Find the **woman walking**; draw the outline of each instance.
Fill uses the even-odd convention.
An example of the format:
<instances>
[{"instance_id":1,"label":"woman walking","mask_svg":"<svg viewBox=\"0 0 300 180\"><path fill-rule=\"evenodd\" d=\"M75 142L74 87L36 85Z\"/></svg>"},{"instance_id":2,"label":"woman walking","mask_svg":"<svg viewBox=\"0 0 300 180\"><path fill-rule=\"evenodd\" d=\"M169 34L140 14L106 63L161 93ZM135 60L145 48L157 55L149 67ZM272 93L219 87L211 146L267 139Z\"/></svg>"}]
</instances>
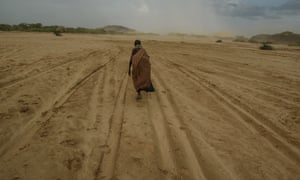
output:
<instances>
[{"instance_id":1,"label":"woman walking","mask_svg":"<svg viewBox=\"0 0 300 180\"><path fill-rule=\"evenodd\" d=\"M141 91L151 92L155 91L151 81L151 65L149 60L150 58L145 49L143 48L140 40L135 40L134 45L135 47L133 48L129 64L129 69L128 74L130 77L131 73L131 65L132 67L132 77L135 89L136 89L137 93L137 99L141 99Z\"/></svg>"}]
</instances>

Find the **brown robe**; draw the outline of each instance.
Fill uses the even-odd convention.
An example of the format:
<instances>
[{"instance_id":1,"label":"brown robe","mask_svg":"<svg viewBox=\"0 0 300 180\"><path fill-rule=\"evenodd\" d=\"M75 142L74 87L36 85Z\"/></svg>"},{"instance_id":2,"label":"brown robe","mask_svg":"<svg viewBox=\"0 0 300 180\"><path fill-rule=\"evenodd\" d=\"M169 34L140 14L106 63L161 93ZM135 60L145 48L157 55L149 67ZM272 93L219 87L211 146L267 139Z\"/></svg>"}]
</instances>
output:
<instances>
[{"instance_id":1,"label":"brown robe","mask_svg":"<svg viewBox=\"0 0 300 180\"><path fill-rule=\"evenodd\" d=\"M138 91L139 90L143 90L151 86L151 65L149 60L150 58L145 50L145 49L142 48L138 50L138 52L133 55L131 61L132 59L132 77L135 89Z\"/></svg>"}]
</instances>

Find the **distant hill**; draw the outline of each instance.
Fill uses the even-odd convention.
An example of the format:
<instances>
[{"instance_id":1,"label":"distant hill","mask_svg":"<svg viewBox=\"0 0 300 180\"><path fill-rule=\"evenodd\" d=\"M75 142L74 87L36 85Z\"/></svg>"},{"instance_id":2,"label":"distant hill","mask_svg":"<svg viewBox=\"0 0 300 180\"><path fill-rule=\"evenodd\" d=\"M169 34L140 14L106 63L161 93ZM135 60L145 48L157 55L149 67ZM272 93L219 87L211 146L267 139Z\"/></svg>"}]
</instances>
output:
<instances>
[{"instance_id":1,"label":"distant hill","mask_svg":"<svg viewBox=\"0 0 300 180\"><path fill-rule=\"evenodd\" d=\"M123 34L140 33L133 29L126 27L118 25L112 25L106 26L102 28L96 28L76 27L66 27L62 26L54 25L43 26L42 23L21 23L16 25L4 24L0 24L0 31L13 31L34 32L55 32L59 31L61 33L80 33L101 34Z\"/></svg>"},{"instance_id":2,"label":"distant hill","mask_svg":"<svg viewBox=\"0 0 300 180\"><path fill-rule=\"evenodd\" d=\"M107 32L112 32L125 33L129 33L136 32L136 30L128 28L128 27L121 26L119 25L109 25L102 28L102 29Z\"/></svg>"},{"instance_id":3,"label":"distant hill","mask_svg":"<svg viewBox=\"0 0 300 180\"><path fill-rule=\"evenodd\" d=\"M266 34L262 34L256 35L250 38L249 42L254 42L258 43L267 42L281 44L298 45L300 45L300 34L296 34L292 32L287 31L285 32L284 32L277 34L270 35Z\"/></svg>"}]
</instances>

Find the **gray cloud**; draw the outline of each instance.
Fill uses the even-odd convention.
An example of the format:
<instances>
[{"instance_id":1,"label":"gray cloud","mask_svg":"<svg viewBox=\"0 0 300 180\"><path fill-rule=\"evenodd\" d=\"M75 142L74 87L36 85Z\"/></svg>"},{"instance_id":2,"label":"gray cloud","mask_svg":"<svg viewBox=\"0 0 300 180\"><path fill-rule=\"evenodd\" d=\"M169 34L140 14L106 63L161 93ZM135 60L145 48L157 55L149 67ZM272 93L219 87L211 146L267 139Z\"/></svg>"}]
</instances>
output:
<instances>
[{"instance_id":1,"label":"gray cloud","mask_svg":"<svg viewBox=\"0 0 300 180\"><path fill-rule=\"evenodd\" d=\"M300 14L300 1L298 0L288 0L288 1L281 5L276 7L271 8L271 10L275 13L283 15L295 15Z\"/></svg>"},{"instance_id":2,"label":"gray cloud","mask_svg":"<svg viewBox=\"0 0 300 180\"><path fill-rule=\"evenodd\" d=\"M262 17L266 17L266 8L264 7L252 5L250 5L242 3L235 6L231 6L225 13L226 14L233 17L237 17L251 19L256 19Z\"/></svg>"},{"instance_id":3,"label":"gray cloud","mask_svg":"<svg viewBox=\"0 0 300 180\"><path fill-rule=\"evenodd\" d=\"M214 0L213 6L218 14L224 16L228 16L236 18L240 18L253 20L262 19L260 18L267 19L280 19L284 16L294 16L300 14L300 1L298 0L288 0L282 4L278 4L274 6L266 5L267 4L261 5L263 4L259 5L251 4L250 2L239 0L224 0L220 1L218 0Z\"/></svg>"},{"instance_id":4,"label":"gray cloud","mask_svg":"<svg viewBox=\"0 0 300 180\"><path fill-rule=\"evenodd\" d=\"M189 33L228 32L250 32L268 29L269 28L274 31L282 28L282 20L286 23L286 26L292 27L296 30L300 28L295 22L299 22L299 5L298 0L272 0L272 4L267 0L186 0L188 1L179 0L85 0L0 0L0 23L17 24L23 22L34 23L39 22L45 25L52 25L54 24L66 26L77 27L81 26L95 28L113 24L126 26L146 32L180 32Z\"/></svg>"},{"instance_id":5,"label":"gray cloud","mask_svg":"<svg viewBox=\"0 0 300 180\"><path fill-rule=\"evenodd\" d=\"M227 16L236 18L240 18L256 20L256 19L261 18L266 16L266 8L262 6L253 5L239 0L224 0L222 1L214 0L213 6L218 14L222 16Z\"/></svg>"}]
</instances>

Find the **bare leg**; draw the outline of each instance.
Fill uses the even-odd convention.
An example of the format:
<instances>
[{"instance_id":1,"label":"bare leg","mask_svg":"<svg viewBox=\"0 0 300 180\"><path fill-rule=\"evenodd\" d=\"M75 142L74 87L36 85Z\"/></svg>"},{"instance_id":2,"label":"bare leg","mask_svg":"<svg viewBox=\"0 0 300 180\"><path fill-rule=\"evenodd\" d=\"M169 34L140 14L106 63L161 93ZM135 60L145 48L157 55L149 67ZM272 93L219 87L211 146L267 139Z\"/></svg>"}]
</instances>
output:
<instances>
[{"instance_id":1,"label":"bare leg","mask_svg":"<svg viewBox=\"0 0 300 180\"><path fill-rule=\"evenodd\" d=\"M142 99L141 93L139 89L137 92L137 97L136 98L137 100Z\"/></svg>"}]
</instances>

